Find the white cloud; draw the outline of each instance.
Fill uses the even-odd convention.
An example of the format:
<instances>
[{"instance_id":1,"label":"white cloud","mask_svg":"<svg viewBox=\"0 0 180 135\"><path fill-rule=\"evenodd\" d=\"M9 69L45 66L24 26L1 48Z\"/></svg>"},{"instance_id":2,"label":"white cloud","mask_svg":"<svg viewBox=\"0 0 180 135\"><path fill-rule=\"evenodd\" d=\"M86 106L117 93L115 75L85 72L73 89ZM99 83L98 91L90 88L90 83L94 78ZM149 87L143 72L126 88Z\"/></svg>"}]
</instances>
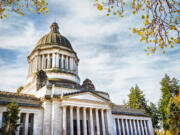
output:
<instances>
[{"instance_id":1,"label":"white cloud","mask_svg":"<svg viewBox=\"0 0 180 135\"><path fill-rule=\"evenodd\" d=\"M82 82L86 78L90 78L93 82L98 90L104 90L110 93L111 98L113 102L120 103L124 100L127 100L127 96L129 93L129 89L136 84L138 84L145 94L147 98L151 101L157 102L160 95L160 87L159 83L165 73L167 73L178 78L180 78L178 74L180 71L180 62L178 61L179 55L177 52L173 54L173 57L169 54L163 56L160 54L147 57L143 50L143 46L139 43L137 36L129 36L130 32L129 27L138 26L140 24L136 16L128 16L123 19L118 17L106 17L105 13L97 10L93 5L94 1L86 0L81 0L77 1L71 0L67 1L63 0L58 1L56 0L51 0L49 4L50 15L43 17L19 17L10 19L4 22L0 22L0 32L5 32L5 34L0 36L0 48L17 49L22 53L18 55L17 59L21 59L29 54L24 54L24 52L30 51L35 45L42 35L46 34L49 30L49 26L56 17L59 24L61 33L69 38L75 51L77 52L80 59L79 71ZM1 89L15 89L20 85L25 84L26 73L27 69L16 63L13 65L0 59L0 73L1 75L0 80ZM3 65L8 63L9 67L5 68Z\"/></svg>"}]
</instances>

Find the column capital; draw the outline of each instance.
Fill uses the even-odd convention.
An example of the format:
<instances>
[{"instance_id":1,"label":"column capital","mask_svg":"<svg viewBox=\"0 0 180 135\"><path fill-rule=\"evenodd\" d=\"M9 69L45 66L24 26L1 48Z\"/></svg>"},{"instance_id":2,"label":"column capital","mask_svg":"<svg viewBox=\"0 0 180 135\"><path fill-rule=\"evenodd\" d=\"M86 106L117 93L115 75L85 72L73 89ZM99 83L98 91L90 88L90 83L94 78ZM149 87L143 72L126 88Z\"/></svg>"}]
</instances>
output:
<instances>
[{"instance_id":1,"label":"column capital","mask_svg":"<svg viewBox=\"0 0 180 135\"><path fill-rule=\"evenodd\" d=\"M62 105L61 108L66 108L67 106L66 105Z\"/></svg>"},{"instance_id":2,"label":"column capital","mask_svg":"<svg viewBox=\"0 0 180 135\"><path fill-rule=\"evenodd\" d=\"M73 109L74 107L75 106L70 106L70 109Z\"/></svg>"},{"instance_id":3,"label":"column capital","mask_svg":"<svg viewBox=\"0 0 180 135\"><path fill-rule=\"evenodd\" d=\"M86 111L87 107L82 107L84 111L85 109Z\"/></svg>"},{"instance_id":4,"label":"column capital","mask_svg":"<svg viewBox=\"0 0 180 135\"><path fill-rule=\"evenodd\" d=\"M80 107L78 106L76 106L76 109L80 109Z\"/></svg>"}]
</instances>

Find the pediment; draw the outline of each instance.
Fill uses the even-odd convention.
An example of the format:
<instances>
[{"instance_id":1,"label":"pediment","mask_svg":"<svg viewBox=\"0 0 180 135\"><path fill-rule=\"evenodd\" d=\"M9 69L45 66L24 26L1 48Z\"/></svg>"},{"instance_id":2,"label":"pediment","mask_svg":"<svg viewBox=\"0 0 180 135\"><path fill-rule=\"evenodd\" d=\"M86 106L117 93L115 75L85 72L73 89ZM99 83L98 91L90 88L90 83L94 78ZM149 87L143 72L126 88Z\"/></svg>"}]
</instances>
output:
<instances>
[{"instance_id":1,"label":"pediment","mask_svg":"<svg viewBox=\"0 0 180 135\"><path fill-rule=\"evenodd\" d=\"M84 92L86 93L81 93L75 94L68 96L70 99L85 100L91 101L102 102L107 102L107 100L100 96L96 94L89 92Z\"/></svg>"}]
</instances>

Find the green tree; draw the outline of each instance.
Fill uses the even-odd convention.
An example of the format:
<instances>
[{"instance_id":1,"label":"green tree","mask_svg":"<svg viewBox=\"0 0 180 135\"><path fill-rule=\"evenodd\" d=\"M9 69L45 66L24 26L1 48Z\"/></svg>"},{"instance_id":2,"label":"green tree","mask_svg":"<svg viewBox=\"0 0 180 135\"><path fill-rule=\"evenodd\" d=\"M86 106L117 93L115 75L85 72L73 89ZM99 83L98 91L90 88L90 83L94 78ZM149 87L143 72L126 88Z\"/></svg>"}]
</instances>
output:
<instances>
[{"instance_id":1,"label":"green tree","mask_svg":"<svg viewBox=\"0 0 180 135\"><path fill-rule=\"evenodd\" d=\"M169 125L169 130L171 133L171 134L175 135L179 135L180 133L180 109L177 104L179 104L180 106L180 103L179 102L175 102L173 98L171 98L168 105L168 115L167 113Z\"/></svg>"},{"instance_id":2,"label":"green tree","mask_svg":"<svg viewBox=\"0 0 180 135\"><path fill-rule=\"evenodd\" d=\"M153 53L158 49L162 49L164 54L167 47L173 48L176 44L180 43L180 19L179 14L180 16L180 11L179 0L128 0L130 1L122 0L96 0L96 2L95 6L96 6L98 10L104 10L107 12L107 16L113 15L114 16L118 16L123 18L125 15L125 11L128 11L134 15L138 15L137 14L141 15L142 22L141 26L137 28L133 28L132 32L139 35L140 37L140 41L146 43L144 44L148 47L145 51Z\"/></svg>"},{"instance_id":3,"label":"green tree","mask_svg":"<svg viewBox=\"0 0 180 135\"><path fill-rule=\"evenodd\" d=\"M159 111L155 104L151 102L150 101L149 112L150 110L150 115L152 118L152 124L154 129L159 129L160 128L159 124L160 116Z\"/></svg>"},{"instance_id":4,"label":"green tree","mask_svg":"<svg viewBox=\"0 0 180 135\"><path fill-rule=\"evenodd\" d=\"M149 107L147 103L147 102L143 93L139 88L137 84L136 86L131 88L130 90L130 94L128 95L129 99L129 100L126 106L130 107L131 108L142 109L146 110L144 111L151 116L152 120L153 127L157 129L159 128L159 113L157 108L156 105L151 102Z\"/></svg>"},{"instance_id":5,"label":"green tree","mask_svg":"<svg viewBox=\"0 0 180 135\"><path fill-rule=\"evenodd\" d=\"M37 13L43 15L44 15L44 13L48 14L47 8L48 2L47 4L45 0L0 0L0 19L4 19L2 18L7 17L7 12L10 11L14 12L21 15L25 15L25 9L27 9L29 11L34 11L32 12Z\"/></svg>"},{"instance_id":6,"label":"green tree","mask_svg":"<svg viewBox=\"0 0 180 135\"><path fill-rule=\"evenodd\" d=\"M159 102L159 109L162 125L162 126L166 132L167 129L168 131L170 127L170 124L168 118L168 107L170 99L174 98L174 95L177 95L179 92L179 88L180 88L178 84L178 80L174 78L172 79L166 74L164 78L162 80L160 84L161 84L161 90L162 96Z\"/></svg>"},{"instance_id":7,"label":"green tree","mask_svg":"<svg viewBox=\"0 0 180 135\"><path fill-rule=\"evenodd\" d=\"M148 109L147 102L143 93L139 88L137 84L136 86L131 88L130 90L130 94L128 96L129 98L128 105L130 108L143 109L147 112L149 111Z\"/></svg>"},{"instance_id":8,"label":"green tree","mask_svg":"<svg viewBox=\"0 0 180 135\"><path fill-rule=\"evenodd\" d=\"M5 122L2 128L2 131L3 135L15 135L18 125L19 127L18 121L19 117L18 115L20 110L18 105L13 101L12 103L7 105L7 109L5 113L4 114Z\"/></svg>"}]
</instances>

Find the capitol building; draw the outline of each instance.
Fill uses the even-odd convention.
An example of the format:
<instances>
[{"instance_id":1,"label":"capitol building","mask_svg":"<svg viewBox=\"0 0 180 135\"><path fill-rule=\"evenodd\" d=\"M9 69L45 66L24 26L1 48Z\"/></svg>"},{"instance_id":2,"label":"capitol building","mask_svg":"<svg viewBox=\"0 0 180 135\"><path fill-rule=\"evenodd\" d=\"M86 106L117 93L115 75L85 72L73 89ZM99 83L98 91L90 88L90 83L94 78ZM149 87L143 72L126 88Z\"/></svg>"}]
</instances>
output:
<instances>
[{"instance_id":1,"label":"capitol building","mask_svg":"<svg viewBox=\"0 0 180 135\"><path fill-rule=\"evenodd\" d=\"M65 37L60 33L58 24L55 22L50 25L50 32L42 37L38 42L27 59L29 65L28 70L26 84L19 93L0 91L0 129L3 125L4 119L4 114L6 110L6 105L15 100L18 104L20 108L20 115L19 126L16 134L19 135L153 135L153 130L151 118L149 115L145 114L144 110L128 108L113 103L110 99L109 93L97 90L90 79L85 79L81 84L78 72L79 59L71 44L66 37Z\"/></svg>"}]
</instances>

